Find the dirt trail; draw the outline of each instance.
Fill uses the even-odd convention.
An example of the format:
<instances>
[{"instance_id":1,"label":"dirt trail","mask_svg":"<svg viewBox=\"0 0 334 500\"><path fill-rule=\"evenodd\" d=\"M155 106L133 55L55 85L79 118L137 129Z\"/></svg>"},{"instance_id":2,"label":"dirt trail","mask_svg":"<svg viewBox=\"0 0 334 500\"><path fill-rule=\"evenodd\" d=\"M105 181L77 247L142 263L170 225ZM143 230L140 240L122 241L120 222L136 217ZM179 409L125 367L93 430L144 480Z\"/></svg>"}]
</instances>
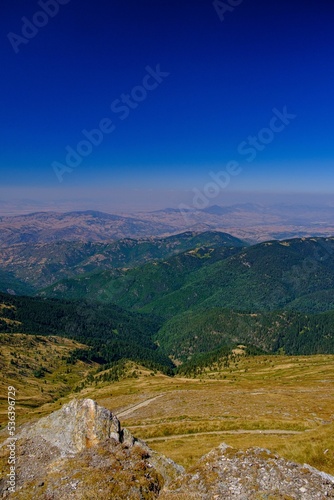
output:
<instances>
[{"instance_id":1,"label":"dirt trail","mask_svg":"<svg viewBox=\"0 0 334 500\"><path fill-rule=\"evenodd\" d=\"M121 412L116 415L118 418L126 416L139 409L149 405L152 402L161 397L165 395L166 394L159 394L159 395L152 398L150 398L127 409Z\"/></svg>"},{"instance_id":2,"label":"dirt trail","mask_svg":"<svg viewBox=\"0 0 334 500\"><path fill-rule=\"evenodd\" d=\"M195 436L209 435L226 434L271 434L290 435L301 434L305 432L303 431L277 430L250 430L238 429L240 430L212 431L195 433L181 434L165 436L149 438L142 439L146 442L159 441L170 440L179 438L183 438Z\"/></svg>"},{"instance_id":3,"label":"dirt trail","mask_svg":"<svg viewBox=\"0 0 334 500\"><path fill-rule=\"evenodd\" d=\"M276 429L256 430L239 429L237 430L229 430L213 431L193 433L183 434L178 434L166 436L161 436L148 438L144 439L145 442L158 441L171 440L180 438L184 438L194 436L212 435L227 434L267 434L290 435L301 434L306 431L296 431ZM163 393L132 406L129 408L117 414L118 418L124 417L142 408L147 406L159 398L164 396L166 394ZM144 425L134 426L133 428L143 427L148 427ZM130 431L133 427L129 426Z\"/></svg>"}]
</instances>

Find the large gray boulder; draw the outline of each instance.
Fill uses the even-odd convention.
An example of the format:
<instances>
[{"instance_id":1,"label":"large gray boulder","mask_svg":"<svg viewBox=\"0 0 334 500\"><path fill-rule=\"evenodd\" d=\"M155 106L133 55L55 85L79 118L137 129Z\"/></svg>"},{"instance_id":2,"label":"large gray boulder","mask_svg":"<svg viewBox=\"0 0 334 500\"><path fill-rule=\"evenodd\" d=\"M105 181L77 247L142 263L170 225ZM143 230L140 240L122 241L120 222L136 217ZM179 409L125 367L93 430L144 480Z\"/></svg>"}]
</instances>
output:
<instances>
[{"instance_id":1,"label":"large gray boulder","mask_svg":"<svg viewBox=\"0 0 334 500\"><path fill-rule=\"evenodd\" d=\"M90 399L76 400L76 399L65 405L59 410L54 412L48 416L40 419L37 423L30 428L24 429L18 434L18 438L32 439L37 436L59 450L61 456L68 456L86 449L112 438L119 443L122 441L122 436L120 423L116 416L106 408L100 407L97 403Z\"/></svg>"},{"instance_id":2,"label":"large gray boulder","mask_svg":"<svg viewBox=\"0 0 334 500\"><path fill-rule=\"evenodd\" d=\"M122 429L119 420L111 411L101 407L91 399L75 399L50 415L41 419L35 423L22 427L16 436L16 458L15 471L16 479L15 492L9 490L9 484L5 475L8 468L8 445L12 440L5 441L0 448L0 468L4 473L0 482L0 494L1 498L54 500L107 498L140 500L144 498L149 500L157 498L163 486L183 472L183 468L177 465L171 460L153 451L144 443L135 439L127 429Z\"/></svg>"}]
</instances>

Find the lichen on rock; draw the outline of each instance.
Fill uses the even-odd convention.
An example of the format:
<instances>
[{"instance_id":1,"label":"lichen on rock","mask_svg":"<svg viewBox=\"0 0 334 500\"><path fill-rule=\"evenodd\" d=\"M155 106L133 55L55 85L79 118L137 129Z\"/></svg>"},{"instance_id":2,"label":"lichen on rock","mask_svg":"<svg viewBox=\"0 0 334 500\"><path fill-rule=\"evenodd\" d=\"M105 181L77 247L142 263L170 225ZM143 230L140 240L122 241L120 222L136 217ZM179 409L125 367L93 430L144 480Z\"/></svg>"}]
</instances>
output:
<instances>
[{"instance_id":1,"label":"lichen on rock","mask_svg":"<svg viewBox=\"0 0 334 500\"><path fill-rule=\"evenodd\" d=\"M315 469L288 461L266 449L258 448L251 448L245 451L234 449L224 443L203 457L199 461L190 471L179 478L174 482L166 486L160 496L161 500L265 500L325 500L329 498L334 498L334 478L329 475L324 475Z\"/></svg>"},{"instance_id":2,"label":"lichen on rock","mask_svg":"<svg viewBox=\"0 0 334 500\"><path fill-rule=\"evenodd\" d=\"M31 428L25 429L16 437L21 438L33 438L37 436L54 446L58 448L63 456L67 456L93 446L110 438L114 438L117 442L121 442L121 428L119 420L108 410L97 405L97 403L90 399L86 399L80 400L74 399L59 410L52 413L48 416L41 419Z\"/></svg>"},{"instance_id":3,"label":"lichen on rock","mask_svg":"<svg viewBox=\"0 0 334 500\"><path fill-rule=\"evenodd\" d=\"M153 499L157 498L164 484L183 472L183 468L153 451L144 443L135 439L127 429L122 429L119 420L110 410L101 407L91 399L74 399L59 410L30 425L23 426L17 435L16 448L17 455L16 474L16 493L10 493L5 479L0 479L0 493L3 498L23 499L38 498L43 500L105 498ZM1 447L2 470L6 470L7 449L5 440Z\"/></svg>"}]
</instances>

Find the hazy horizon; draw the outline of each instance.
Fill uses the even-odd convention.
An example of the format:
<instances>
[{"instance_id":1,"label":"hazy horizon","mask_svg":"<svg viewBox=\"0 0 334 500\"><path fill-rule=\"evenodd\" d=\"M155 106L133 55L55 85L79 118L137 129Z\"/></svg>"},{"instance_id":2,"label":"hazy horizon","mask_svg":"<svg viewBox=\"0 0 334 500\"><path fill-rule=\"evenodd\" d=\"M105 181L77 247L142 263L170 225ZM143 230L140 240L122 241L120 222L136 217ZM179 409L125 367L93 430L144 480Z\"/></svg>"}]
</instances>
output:
<instances>
[{"instance_id":1,"label":"hazy horizon","mask_svg":"<svg viewBox=\"0 0 334 500\"><path fill-rule=\"evenodd\" d=\"M32 197L13 199L7 190L7 196L2 196L0 203L0 216L27 214L37 212L63 212L92 210L110 213L129 214L162 210L169 208L200 210L214 205L223 206L229 206L247 204L255 204L267 207L274 206L291 207L291 213L294 206L307 206L311 208L328 207L334 207L334 201L331 194L293 193L266 193L226 192L212 199L207 199L206 206L194 206L194 192L169 192L163 193L159 190L143 193L131 193L131 203L122 201L122 192L118 192L111 197L102 192L95 199L89 198L89 193L82 192L81 199L59 198L50 199L51 192L43 189L43 196L34 197L34 192L31 192ZM147 200L151 194L151 201Z\"/></svg>"}]
</instances>

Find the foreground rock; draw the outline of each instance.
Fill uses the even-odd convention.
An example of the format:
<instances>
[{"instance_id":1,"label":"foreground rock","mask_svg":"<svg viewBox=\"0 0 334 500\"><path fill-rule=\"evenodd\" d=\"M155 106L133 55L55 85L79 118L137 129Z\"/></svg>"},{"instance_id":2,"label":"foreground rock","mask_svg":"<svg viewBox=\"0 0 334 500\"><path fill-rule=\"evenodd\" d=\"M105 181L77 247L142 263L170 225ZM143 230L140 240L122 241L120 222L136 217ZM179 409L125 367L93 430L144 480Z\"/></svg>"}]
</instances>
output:
<instances>
[{"instance_id":1,"label":"foreground rock","mask_svg":"<svg viewBox=\"0 0 334 500\"><path fill-rule=\"evenodd\" d=\"M166 486L159 498L163 500L269 500L325 500L329 498L334 498L334 478L306 465L302 466L284 459L264 449L254 448L244 451L237 450L223 444L200 459L197 465L170 485Z\"/></svg>"},{"instance_id":2,"label":"foreground rock","mask_svg":"<svg viewBox=\"0 0 334 500\"><path fill-rule=\"evenodd\" d=\"M122 429L119 420L108 410L89 399L71 401L59 410L31 425L23 427L16 437L16 483L15 492L10 492L6 475L8 471L8 440L0 448L0 497L27 500L33 499L50 500L76 499L81 500L109 499L118 500L152 500L158 498L162 500L317 500L334 499L334 478L309 467L287 461L263 449L255 448L244 451L236 450L224 444L207 454L187 473L172 461L152 450L143 442L134 438L128 430Z\"/></svg>"},{"instance_id":3,"label":"foreground rock","mask_svg":"<svg viewBox=\"0 0 334 500\"><path fill-rule=\"evenodd\" d=\"M99 406L90 399L72 401L50 415L39 420L36 424L23 428L17 436L16 447L16 493L9 492L7 479L0 479L0 493L3 498L31 499L36 498L44 500L72 499L154 499L158 497L163 486L182 472L183 468L161 455L149 449L145 443L135 439L126 429L122 429L118 420L110 411ZM8 441L1 446L1 477L5 478L8 471Z\"/></svg>"}]
</instances>

